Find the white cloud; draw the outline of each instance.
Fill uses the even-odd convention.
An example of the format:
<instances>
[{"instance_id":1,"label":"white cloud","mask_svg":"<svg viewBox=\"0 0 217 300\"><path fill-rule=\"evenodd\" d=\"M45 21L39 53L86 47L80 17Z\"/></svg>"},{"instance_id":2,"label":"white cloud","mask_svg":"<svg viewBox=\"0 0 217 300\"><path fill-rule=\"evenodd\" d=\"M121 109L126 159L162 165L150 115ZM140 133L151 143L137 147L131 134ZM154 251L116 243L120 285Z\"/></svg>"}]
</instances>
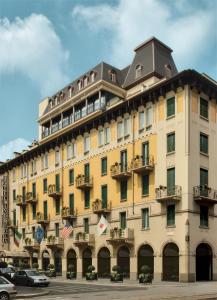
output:
<instances>
[{"instance_id":1,"label":"white cloud","mask_svg":"<svg viewBox=\"0 0 217 300\"><path fill-rule=\"evenodd\" d=\"M72 12L72 16L78 21L87 24L90 30L96 31L105 30L109 31L112 35L111 53L109 59L114 64L122 67L130 63L132 54L132 48L151 36L155 36L171 47L174 51L174 57L178 67L185 68L193 65L201 59L201 55L213 44L213 39L217 39L215 23L216 14L211 2L207 1L203 7L196 6L185 0L177 1L141 0L120 0L118 5L114 6L106 4L95 6L87 6L81 5L75 6Z\"/></svg>"},{"instance_id":2,"label":"white cloud","mask_svg":"<svg viewBox=\"0 0 217 300\"><path fill-rule=\"evenodd\" d=\"M0 146L0 161L4 161L7 159L11 159L13 156L13 152L19 152L25 149L26 149L27 146L31 144L30 142L22 138L18 138L14 140L13 140L8 143L4 145Z\"/></svg>"},{"instance_id":3,"label":"white cloud","mask_svg":"<svg viewBox=\"0 0 217 300\"><path fill-rule=\"evenodd\" d=\"M25 75L38 85L39 88L43 97L52 93L58 88L63 86L68 80L68 79L64 71L64 68L68 60L68 52L64 50L60 40L48 18L42 15L33 14L25 19L16 18L12 23L6 18L0 20L0 74L5 73L20 72Z\"/></svg>"}]
</instances>

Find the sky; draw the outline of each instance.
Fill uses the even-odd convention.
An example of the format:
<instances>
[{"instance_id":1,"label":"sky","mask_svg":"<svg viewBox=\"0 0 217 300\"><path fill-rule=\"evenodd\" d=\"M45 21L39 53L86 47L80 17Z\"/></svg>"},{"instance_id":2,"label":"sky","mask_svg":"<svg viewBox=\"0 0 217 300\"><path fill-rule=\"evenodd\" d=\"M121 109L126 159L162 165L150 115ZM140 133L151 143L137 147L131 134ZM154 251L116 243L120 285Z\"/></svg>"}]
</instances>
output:
<instances>
[{"instance_id":1,"label":"sky","mask_svg":"<svg viewBox=\"0 0 217 300\"><path fill-rule=\"evenodd\" d=\"M150 37L155 36L173 49L173 56L179 71L186 69L194 69L208 74L217 81L217 0L93 0L0 0L0 140L0 162L12 157L14 151L20 151L27 147L34 139L38 139L38 103L46 97L54 94L77 77L102 61L108 62L118 68L122 68L130 64L133 58L133 50L136 46Z\"/></svg>"}]
</instances>

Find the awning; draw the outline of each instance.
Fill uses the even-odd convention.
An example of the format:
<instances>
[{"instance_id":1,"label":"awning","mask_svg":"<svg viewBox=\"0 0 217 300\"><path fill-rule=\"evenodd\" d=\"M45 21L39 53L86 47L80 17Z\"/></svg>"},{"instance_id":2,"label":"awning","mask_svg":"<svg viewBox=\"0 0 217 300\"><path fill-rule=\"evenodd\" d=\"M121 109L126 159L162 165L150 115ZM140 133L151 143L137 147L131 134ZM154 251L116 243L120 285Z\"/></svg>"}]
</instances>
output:
<instances>
[{"instance_id":1,"label":"awning","mask_svg":"<svg viewBox=\"0 0 217 300\"><path fill-rule=\"evenodd\" d=\"M29 258L30 256L28 252L26 251L13 251L4 250L0 251L0 258Z\"/></svg>"}]
</instances>

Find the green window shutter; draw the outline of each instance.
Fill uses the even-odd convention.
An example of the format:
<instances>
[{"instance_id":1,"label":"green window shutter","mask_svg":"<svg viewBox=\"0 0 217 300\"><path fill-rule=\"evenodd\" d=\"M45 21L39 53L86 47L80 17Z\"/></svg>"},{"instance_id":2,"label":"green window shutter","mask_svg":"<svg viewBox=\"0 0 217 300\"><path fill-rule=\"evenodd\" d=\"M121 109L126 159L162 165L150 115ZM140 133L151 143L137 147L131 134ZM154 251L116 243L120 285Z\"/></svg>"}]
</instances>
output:
<instances>
[{"instance_id":1,"label":"green window shutter","mask_svg":"<svg viewBox=\"0 0 217 300\"><path fill-rule=\"evenodd\" d=\"M24 186L22 189L22 197L24 203L26 199L26 189Z\"/></svg>"},{"instance_id":2,"label":"green window shutter","mask_svg":"<svg viewBox=\"0 0 217 300\"><path fill-rule=\"evenodd\" d=\"M142 153L143 165L147 165L149 162L149 143L147 142L145 143L143 143L142 146Z\"/></svg>"},{"instance_id":3,"label":"green window shutter","mask_svg":"<svg viewBox=\"0 0 217 300\"><path fill-rule=\"evenodd\" d=\"M58 237L59 237L59 223L56 223L55 226L55 236Z\"/></svg>"},{"instance_id":4,"label":"green window shutter","mask_svg":"<svg viewBox=\"0 0 217 300\"><path fill-rule=\"evenodd\" d=\"M90 167L89 163L87 164L85 164L84 169L84 173L86 178L89 178L90 174Z\"/></svg>"},{"instance_id":5,"label":"green window shutter","mask_svg":"<svg viewBox=\"0 0 217 300\"><path fill-rule=\"evenodd\" d=\"M85 208L89 208L90 206L90 191L89 190L85 190L84 195L85 199L84 203L85 201Z\"/></svg>"},{"instance_id":6,"label":"green window shutter","mask_svg":"<svg viewBox=\"0 0 217 300\"><path fill-rule=\"evenodd\" d=\"M48 212L47 201L44 201L43 205L43 209L44 215L45 220L47 220L48 216Z\"/></svg>"},{"instance_id":7,"label":"green window shutter","mask_svg":"<svg viewBox=\"0 0 217 300\"><path fill-rule=\"evenodd\" d=\"M26 206L23 206L22 209L23 218L23 222L27 221L26 220Z\"/></svg>"},{"instance_id":8,"label":"green window shutter","mask_svg":"<svg viewBox=\"0 0 217 300\"><path fill-rule=\"evenodd\" d=\"M202 98L200 98L200 116L204 117L204 118L208 119L208 101Z\"/></svg>"},{"instance_id":9,"label":"green window shutter","mask_svg":"<svg viewBox=\"0 0 217 300\"><path fill-rule=\"evenodd\" d=\"M70 185L74 184L74 169L70 169L72 170L69 170L69 183Z\"/></svg>"},{"instance_id":10,"label":"green window shutter","mask_svg":"<svg viewBox=\"0 0 217 300\"><path fill-rule=\"evenodd\" d=\"M202 169L200 169L200 184L201 186L208 185L208 170Z\"/></svg>"},{"instance_id":11,"label":"green window shutter","mask_svg":"<svg viewBox=\"0 0 217 300\"><path fill-rule=\"evenodd\" d=\"M105 157L101 159L101 175L106 175L107 173L107 158Z\"/></svg>"},{"instance_id":12,"label":"green window shutter","mask_svg":"<svg viewBox=\"0 0 217 300\"><path fill-rule=\"evenodd\" d=\"M126 200L127 198L127 180L124 180L120 182L121 197L121 200Z\"/></svg>"},{"instance_id":13,"label":"green window shutter","mask_svg":"<svg viewBox=\"0 0 217 300\"><path fill-rule=\"evenodd\" d=\"M16 210L13 210L13 224L15 227L17 222L16 217Z\"/></svg>"},{"instance_id":14,"label":"green window shutter","mask_svg":"<svg viewBox=\"0 0 217 300\"><path fill-rule=\"evenodd\" d=\"M175 133L171 133L167 135L167 153L169 153L175 151Z\"/></svg>"},{"instance_id":15,"label":"green window shutter","mask_svg":"<svg viewBox=\"0 0 217 300\"><path fill-rule=\"evenodd\" d=\"M47 178L43 179L43 192L46 193L47 193L47 179L45 179Z\"/></svg>"},{"instance_id":16,"label":"green window shutter","mask_svg":"<svg viewBox=\"0 0 217 300\"><path fill-rule=\"evenodd\" d=\"M36 183L33 183L32 186L32 194L35 199L36 196Z\"/></svg>"},{"instance_id":17,"label":"green window shutter","mask_svg":"<svg viewBox=\"0 0 217 300\"><path fill-rule=\"evenodd\" d=\"M56 213L56 215L59 215L60 213L60 200L58 197L55 201Z\"/></svg>"},{"instance_id":18,"label":"green window shutter","mask_svg":"<svg viewBox=\"0 0 217 300\"><path fill-rule=\"evenodd\" d=\"M167 208L167 226L171 226L175 225L175 205L168 205Z\"/></svg>"},{"instance_id":19,"label":"green window shutter","mask_svg":"<svg viewBox=\"0 0 217 300\"><path fill-rule=\"evenodd\" d=\"M69 206L70 214L73 214L74 212L74 194L70 194L69 197Z\"/></svg>"},{"instance_id":20,"label":"green window shutter","mask_svg":"<svg viewBox=\"0 0 217 300\"><path fill-rule=\"evenodd\" d=\"M55 179L56 191L59 192L60 190L60 175L58 174L56 174Z\"/></svg>"},{"instance_id":21,"label":"green window shutter","mask_svg":"<svg viewBox=\"0 0 217 300\"><path fill-rule=\"evenodd\" d=\"M142 210L142 228L145 229L149 228L149 209L147 208L143 209Z\"/></svg>"},{"instance_id":22,"label":"green window shutter","mask_svg":"<svg viewBox=\"0 0 217 300\"><path fill-rule=\"evenodd\" d=\"M167 189L168 195L174 195L175 189L175 168L171 168L167 170Z\"/></svg>"},{"instance_id":23,"label":"green window shutter","mask_svg":"<svg viewBox=\"0 0 217 300\"><path fill-rule=\"evenodd\" d=\"M88 234L89 232L89 220L90 219L86 218L84 220L84 232Z\"/></svg>"},{"instance_id":24,"label":"green window shutter","mask_svg":"<svg viewBox=\"0 0 217 300\"><path fill-rule=\"evenodd\" d=\"M121 229L125 229L127 224L126 223L126 212L122 212L121 214L120 212L120 227Z\"/></svg>"},{"instance_id":25,"label":"green window shutter","mask_svg":"<svg viewBox=\"0 0 217 300\"><path fill-rule=\"evenodd\" d=\"M206 206L200 206L200 226L204 227L208 227L208 207Z\"/></svg>"},{"instance_id":26,"label":"green window shutter","mask_svg":"<svg viewBox=\"0 0 217 300\"><path fill-rule=\"evenodd\" d=\"M200 152L207 154L208 154L208 136L201 133L200 136Z\"/></svg>"},{"instance_id":27,"label":"green window shutter","mask_svg":"<svg viewBox=\"0 0 217 300\"><path fill-rule=\"evenodd\" d=\"M167 117L169 117L175 115L175 97L173 97L167 100Z\"/></svg>"},{"instance_id":28,"label":"green window shutter","mask_svg":"<svg viewBox=\"0 0 217 300\"><path fill-rule=\"evenodd\" d=\"M142 195L148 195L149 193L149 175L143 175L142 178Z\"/></svg>"},{"instance_id":29,"label":"green window shutter","mask_svg":"<svg viewBox=\"0 0 217 300\"><path fill-rule=\"evenodd\" d=\"M121 158L120 156L121 160L120 158L121 162L121 172L125 172L127 167L127 151L126 150L121 152Z\"/></svg>"},{"instance_id":30,"label":"green window shutter","mask_svg":"<svg viewBox=\"0 0 217 300\"><path fill-rule=\"evenodd\" d=\"M35 220L36 218L36 203L32 203L32 219Z\"/></svg>"},{"instance_id":31,"label":"green window shutter","mask_svg":"<svg viewBox=\"0 0 217 300\"><path fill-rule=\"evenodd\" d=\"M105 185L101 187L101 191L102 201L102 206L103 210L105 208L107 208L107 185Z\"/></svg>"}]
</instances>

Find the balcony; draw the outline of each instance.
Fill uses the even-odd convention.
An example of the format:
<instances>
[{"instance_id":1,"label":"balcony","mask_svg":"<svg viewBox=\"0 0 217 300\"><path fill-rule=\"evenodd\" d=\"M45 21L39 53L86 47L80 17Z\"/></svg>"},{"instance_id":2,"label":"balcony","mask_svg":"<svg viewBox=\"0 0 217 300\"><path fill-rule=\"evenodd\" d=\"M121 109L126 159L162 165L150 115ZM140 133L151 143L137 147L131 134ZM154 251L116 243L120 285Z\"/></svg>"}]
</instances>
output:
<instances>
[{"instance_id":1,"label":"balcony","mask_svg":"<svg viewBox=\"0 0 217 300\"><path fill-rule=\"evenodd\" d=\"M149 174L152 170L153 172L154 166L154 160L153 156L149 157L145 157L137 155L137 156L134 157L131 162L131 170L136 173L139 174Z\"/></svg>"},{"instance_id":2,"label":"balcony","mask_svg":"<svg viewBox=\"0 0 217 300\"><path fill-rule=\"evenodd\" d=\"M91 189L93 186L93 177L82 175L78 175L76 178L76 188L83 190Z\"/></svg>"},{"instance_id":3,"label":"balcony","mask_svg":"<svg viewBox=\"0 0 217 300\"><path fill-rule=\"evenodd\" d=\"M202 185L193 187L193 196L195 201L199 204L212 205L217 204L217 191L205 185L201 186Z\"/></svg>"},{"instance_id":4,"label":"balcony","mask_svg":"<svg viewBox=\"0 0 217 300\"><path fill-rule=\"evenodd\" d=\"M49 224L50 220L49 216L46 214L45 216L43 213L39 212L37 212L36 217L36 221L38 224L45 225Z\"/></svg>"},{"instance_id":5,"label":"balcony","mask_svg":"<svg viewBox=\"0 0 217 300\"><path fill-rule=\"evenodd\" d=\"M130 169L128 165L124 165L120 163L117 162L113 165L112 165L110 169L111 175L112 178L118 180L123 180L128 179L130 178L132 174Z\"/></svg>"},{"instance_id":6,"label":"balcony","mask_svg":"<svg viewBox=\"0 0 217 300\"><path fill-rule=\"evenodd\" d=\"M62 218L62 219L67 220L73 220L77 218L77 211L73 209L71 209L68 207L63 207L62 210L62 214L61 212Z\"/></svg>"},{"instance_id":7,"label":"balcony","mask_svg":"<svg viewBox=\"0 0 217 300\"><path fill-rule=\"evenodd\" d=\"M54 184L52 184L48 186L48 196L53 198L56 199L60 198L62 195L62 194L59 187Z\"/></svg>"},{"instance_id":8,"label":"balcony","mask_svg":"<svg viewBox=\"0 0 217 300\"><path fill-rule=\"evenodd\" d=\"M108 203L103 203L103 201L99 199L96 199L93 203L92 205L93 213L98 214L110 214L111 212L111 201L108 205Z\"/></svg>"},{"instance_id":9,"label":"balcony","mask_svg":"<svg viewBox=\"0 0 217 300\"><path fill-rule=\"evenodd\" d=\"M27 250L28 251L39 250L39 246L40 247L38 242L29 238L26 238L24 241L24 243L23 248Z\"/></svg>"},{"instance_id":10,"label":"balcony","mask_svg":"<svg viewBox=\"0 0 217 300\"><path fill-rule=\"evenodd\" d=\"M26 203L37 203L38 199L38 198L35 193L29 192L26 194Z\"/></svg>"},{"instance_id":11,"label":"balcony","mask_svg":"<svg viewBox=\"0 0 217 300\"><path fill-rule=\"evenodd\" d=\"M78 232L80 233L76 233L74 240L74 242L75 246L79 247L94 246L95 242L95 238L94 234L90 234L82 232Z\"/></svg>"},{"instance_id":12,"label":"balcony","mask_svg":"<svg viewBox=\"0 0 217 300\"><path fill-rule=\"evenodd\" d=\"M21 195L17 195L16 200L16 205L19 206L24 206L28 203L26 203L26 198Z\"/></svg>"},{"instance_id":13,"label":"balcony","mask_svg":"<svg viewBox=\"0 0 217 300\"><path fill-rule=\"evenodd\" d=\"M121 243L129 244L133 244L134 242L134 230L129 228L122 229L117 227L115 228L110 230L110 238L106 241L110 244L123 244Z\"/></svg>"},{"instance_id":14,"label":"balcony","mask_svg":"<svg viewBox=\"0 0 217 300\"><path fill-rule=\"evenodd\" d=\"M57 237L50 235L52 236L49 236L46 240L46 244L47 248L49 248L53 250L53 249L62 248L64 247L64 242L63 238Z\"/></svg>"},{"instance_id":15,"label":"balcony","mask_svg":"<svg viewBox=\"0 0 217 300\"><path fill-rule=\"evenodd\" d=\"M156 200L160 202L175 201L180 201L182 197L182 187L177 185L176 185L173 187L168 189L166 186L158 186L160 187L155 189L156 195Z\"/></svg>"},{"instance_id":16,"label":"balcony","mask_svg":"<svg viewBox=\"0 0 217 300\"><path fill-rule=\"evenodd\" d=\"M8 229L9 229L13 230L18 228L18 222L17 222L13 220L9 220L8 223Z\"/></svg>"}]
</instances>

